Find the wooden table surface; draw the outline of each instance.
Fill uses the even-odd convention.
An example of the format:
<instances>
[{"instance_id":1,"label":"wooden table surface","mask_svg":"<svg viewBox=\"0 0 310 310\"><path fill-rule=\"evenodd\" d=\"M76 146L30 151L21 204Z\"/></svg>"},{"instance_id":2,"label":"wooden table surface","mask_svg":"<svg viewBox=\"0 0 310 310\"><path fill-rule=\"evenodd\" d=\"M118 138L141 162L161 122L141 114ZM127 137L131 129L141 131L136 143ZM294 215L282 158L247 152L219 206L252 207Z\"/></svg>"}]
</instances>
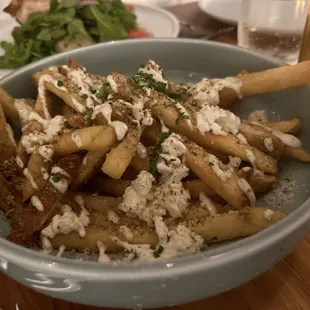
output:
<instances>
[{"instance_id":1,"label":"wooden table surface","mask_svg":"<svg viewBox=\"0 0 310 310\"><path fill-rule=\"evenodd\" d=\"M255 310L310 310L310 235L300 244L299 244L295 251L271 269L257 278L246 284L217 296L189 304L170 308L172 310L242 310L248 309ZM100 309L98 308L85 306L74 304L59 300L55 300L25 287L10 279L5 275L0 273L0 310L91 310ZM217 33L219 29L228 26L215 21L200 11L196 3L192 3L170 8L179 18L182 23L193 25L196 31L205 31L207 36L211 36ZM230 34L218 37L217 41L236 44L236 31ZM182 31L182 36L186 35L186 31Z\"/></svg>"}]
</instances>

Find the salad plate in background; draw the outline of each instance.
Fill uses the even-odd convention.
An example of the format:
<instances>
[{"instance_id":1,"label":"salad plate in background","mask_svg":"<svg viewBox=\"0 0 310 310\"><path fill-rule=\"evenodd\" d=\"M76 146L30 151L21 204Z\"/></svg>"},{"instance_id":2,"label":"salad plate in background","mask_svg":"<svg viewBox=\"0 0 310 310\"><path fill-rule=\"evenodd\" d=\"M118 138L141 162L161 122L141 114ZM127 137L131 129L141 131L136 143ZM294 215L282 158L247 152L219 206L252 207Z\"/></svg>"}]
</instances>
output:
<instances>
[{"instance_id":1,"label":"salad plate in background","mask_svg":"<svg viewBox=\"0 0 310 310\"><path fill-rule=\"evenodd\" d=\"M72 40L69 45L66 41L62 39L69 34L64 34L63 27L54 28L53 35L60 38L55 49L55 45L50 48L48 46L50 39L46 41L46 37L51 35L48 30L44 34L44 27L40 26L40 35L38 34L33 41L34 45L42 43L42 52L32 48L31 53L37 57L31 56L31 59L23 60L27 52L27 48L18 49L14 48L10 51L6 52L9 57L0 59L0 79L15 69L34 61L51 55L56 53L73 49L83 46L114 40L130 38L143 38L147 37L168 38L174 38L178 36L179 32L179 23L176 17L169 12L163 9L146 5L138 4L129 5L126 1L126 7L131 15L121 10L119 19L122 19L122 24L109 24L109 16L106 16L107 19L103 20L102 25L96 24L96 27L87 21L83 20L85 27L78 22L74 25L75 29L70 28L70 35L75 36L74 30L79 40ZM15 19L9 15L4 13L0 13L0 28L1 26L0 40L10 43L14 42L12 35L13 30L21 25ZM100 20L100 14L97 9L91 12L88 8L84 16L89 17L89 14L94 14L91 16L96 16L96 22ZM24 31L20 33L20 39L21 44L29 39L28 34ZM3 48L10 49L10 45L6 43L0 47L0 56L4 56L5 52ZM61 8L66 14L73 7ZM115 0L116 5L122 5L121 1ZM15 38L19 35L15 30ZM136 19L132 16L136 15ZM66 25L64 29L68 29ZM48 26L49 30L52 27ZM25 35L25 40L22 39ZM89 28L86 27L90 24Z\"/></svg>"}]
</instances>

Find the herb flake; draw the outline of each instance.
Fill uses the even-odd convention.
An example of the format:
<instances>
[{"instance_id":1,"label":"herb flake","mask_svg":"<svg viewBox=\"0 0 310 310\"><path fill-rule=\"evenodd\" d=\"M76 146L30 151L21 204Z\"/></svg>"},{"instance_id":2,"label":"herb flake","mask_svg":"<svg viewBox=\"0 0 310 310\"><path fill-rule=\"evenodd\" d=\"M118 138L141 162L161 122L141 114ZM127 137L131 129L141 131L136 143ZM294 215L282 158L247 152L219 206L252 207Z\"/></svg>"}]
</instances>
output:
<instances>
[{"instance_id":1,"label":"herb flake","mask_svg":"<svg viewBox=\"0 0 310 310\"><path fill-rule=\"evenodd\" d=\"M56 174L51 174L50 178L51 178L53 182L57 183L58 182L62 179L62 177Z\"/></svg>"},{"instance_id":2,"label":"herb flake","mask_svg":"<svg viewBox=\"0 0 310 310\"><path fill-rule=\"evenodd\" d=\"M155 174L157 170L157 164L159 157L159 156L161 149L161 145L172 133L172 131L170 130L167 132L162 133L158 141L149 157L149 172L153 174Z\"/></svg>"},{"instance_id":3,"label":"herb flake","mask_svg":"<svg viewBox=\"0 0 310 310\"><path fill-rule=\"evenodd\" d=\"M163 253L164 249L164 247L160 245L154 250L153 254L155 258L159 258L162 253Z\"/></svg>"},{"instance_id":4,"label":"herb flake","mask_svg":"<svg viewBox=\"0 0 310 310\"><path fill-rule=\"evenodd\" d=\"M64 85L63 81L59 80L57 82L57 86L59 87L63 87Z\"/></svg>"},{"instance_id":5,"label":"herb flake","mask_svg":"<svg viewBox=\"0 0 310 310\"><path fill-rule=\"evenodd\" d=\"M185 112L182 112L180 111L178 116L176 120L176 125L178 125L181 119L182 120L188 120L190 119L189 115L185 114Z\"/></svg>"}]
</instances>

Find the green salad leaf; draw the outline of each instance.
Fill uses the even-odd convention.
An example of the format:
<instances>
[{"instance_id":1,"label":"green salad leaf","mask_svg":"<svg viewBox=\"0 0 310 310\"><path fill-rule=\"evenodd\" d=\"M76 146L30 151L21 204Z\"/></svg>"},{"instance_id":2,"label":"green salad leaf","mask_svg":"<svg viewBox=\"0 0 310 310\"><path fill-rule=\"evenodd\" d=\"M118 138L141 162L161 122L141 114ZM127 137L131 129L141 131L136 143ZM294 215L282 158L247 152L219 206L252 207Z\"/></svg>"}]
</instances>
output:
<instances>
[{"instance_id":1,"label":"green salad leaf","mask_svg":"<svg viewBox=\"0 0 310 310\"><path fill-rule=\"evenodd\" d=\"M128 37L126 30L137 28L136 17L135 15L127 11L126 7L121 0L97 0L97 4L82 7L78 7L78 0L63 0L60 5L57 0L51 0L50 5L50 9L46 12L37 12L30 14L28 20L12 31L12 36L15 41L11 43L2 41L0 45L4 50L4 55L0 57L0 68L7 68L12 69L17 68L26 64L53 54L60 50L58 43L65 42L67 46L71 46L70 42L74 42L73 46L83 46L76 41L80 41L92 43L113 40L123 39Z\"/></svg>"}]
</instances>

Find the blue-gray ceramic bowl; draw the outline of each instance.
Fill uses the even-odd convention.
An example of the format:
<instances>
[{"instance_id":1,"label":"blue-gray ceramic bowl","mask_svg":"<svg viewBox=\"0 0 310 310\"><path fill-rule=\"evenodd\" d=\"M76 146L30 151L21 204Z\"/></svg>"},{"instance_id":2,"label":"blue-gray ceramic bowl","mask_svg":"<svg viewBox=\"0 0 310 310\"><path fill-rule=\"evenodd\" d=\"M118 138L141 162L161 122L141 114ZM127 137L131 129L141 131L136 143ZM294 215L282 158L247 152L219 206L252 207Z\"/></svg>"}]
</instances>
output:
<instances>
[{"instance_id":1,"label":"blue-gray ceramic bowl","mask_svg":"<svg viewBox=\"0 0 310 310\"><path fill-rule=\"evenodd\" d=\"M293 177L298 185L295 200L279 206L290 215L279 223L264 231L248 238L211 248L202 253L158 263L133 263L125 265L100 265L94 262L84 262L48 256L10 243L0 237L0 270L21 283L47 295L79 303L100 306L126 308L145 308L166 306L184 303L208 297L230 289L248 281L266 270L294 249L296 245L309 231L310 208L308 199L310 183L310 166L290 161L283 164L279 178ZM4 78L0 83L4 87L15 97L27 97L34 96L36 90L31 81L31 75L38 70L52 65L64 63L71 58L75 58L91 72L104 75L112 71L119 71L126 74L133 74L141 64L151 58L164 67L167 77L178 82L183 81L195 81L203 76L222 77L236 75L242 68L253 72L282 65L278 61L244 49L240 49L234 46L202 41L179 39L172 40L156 39L112 42L93 46L54 56L29 65ZM310 135L310 87L299 88L247 98L237 105L238 112L244 116L257 108L267 110L273 119L299 117L303 125L302 140L306 149L310 150L309 139L305 139L306 135ZM7 220L1 220L0 227L4 229L7 224ZM261 205L267 204L262 200Z\"/></svg>"}]
</instances>

